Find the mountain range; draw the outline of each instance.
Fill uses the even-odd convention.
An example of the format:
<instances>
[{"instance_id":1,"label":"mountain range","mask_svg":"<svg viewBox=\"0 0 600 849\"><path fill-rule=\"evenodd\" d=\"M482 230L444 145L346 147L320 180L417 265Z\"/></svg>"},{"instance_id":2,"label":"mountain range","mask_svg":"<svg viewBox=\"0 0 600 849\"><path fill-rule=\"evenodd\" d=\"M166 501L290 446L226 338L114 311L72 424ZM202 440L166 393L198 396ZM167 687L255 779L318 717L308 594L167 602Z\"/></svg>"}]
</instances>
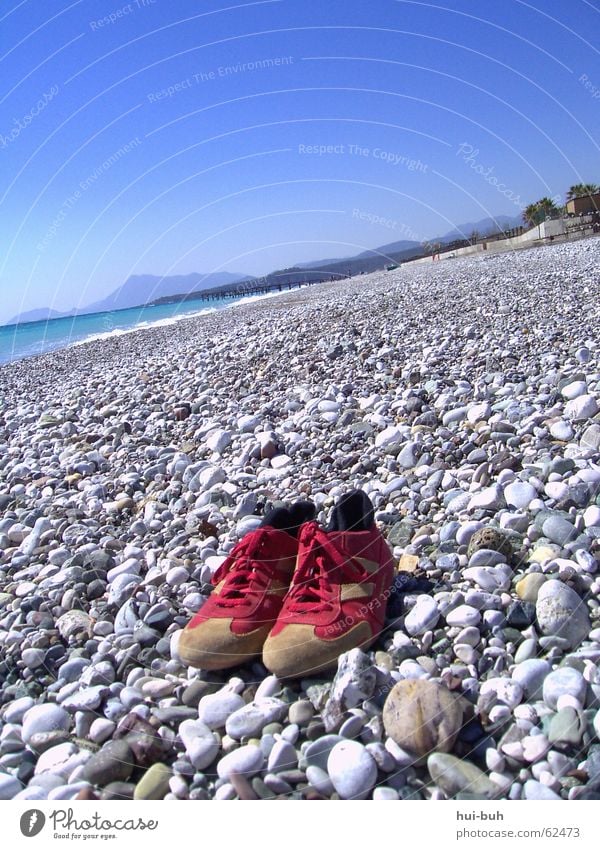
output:
<instances>
[{"instance_id":1,"label":"mountain range","mask_svg":"<svg viewBox=\"0 0 600 849\"><path fill-rule=\"evenodd\" d=\"M85 307L62 312L46 308L35 309L22 313L8 321L7 325L68 317L87 314L125 309L142 305L173 295L183 295L193 292L199 292L234 284L239 281L248 279L248 275L225 272L203 274L198 272L185 275L167 276L163 277L152 275L134 275L129 277L122 286L115 290L108 296Z\"/></svg>"},{"instance_id":2,"label":"mountain range","mask_svg":"<svg viewBox=\"0 0 600 849\"><path fill-rule=\"evenodd\" d=\"M131 276L108 296L85 307L62 312L47 308L40 308L21 313L5 323L8 325L47 320L108 311L114 311L153 303L192 298L197 294L212 290L233 291L240 282L250 283L258 279L251 275L226 272L210 273L196 273L172 276L140 275ZM401 240L371 249L350 257L320 260L297 264L287 269L272 272L260 279L262 284L276 285L300 279L303 275L318 279L326 279L375 271L387 263L398 263L423 254L423 244L417 241ZM483 235L503 229L508 229L518 226L521 222L520 216L501 216L460 224L443 236L432 237L428 242L444 244L460 239L468 238L474 232Z\"/></svg>"}]
</instances>

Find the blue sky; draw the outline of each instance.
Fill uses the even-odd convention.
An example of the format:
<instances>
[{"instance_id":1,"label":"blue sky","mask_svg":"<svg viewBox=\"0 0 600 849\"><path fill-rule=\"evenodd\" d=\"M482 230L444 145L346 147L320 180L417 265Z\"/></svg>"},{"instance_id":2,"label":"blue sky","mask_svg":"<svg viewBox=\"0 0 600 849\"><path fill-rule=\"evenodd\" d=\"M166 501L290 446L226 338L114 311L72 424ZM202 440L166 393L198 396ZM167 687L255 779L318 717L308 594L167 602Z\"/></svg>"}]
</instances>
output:
<instances>
[{"instance_id":1,"label":"blue sky","mask_svg":"<svg viewBox=\"0 0 600 849\"><path fill-rule=\"evenodd\" d=\"M346 256L400 239L423 240L486 216L519 214L524 205L544 195L560 198L573 182L600 182L600 4L586 0L411 2L407 0L274 0L240 3L230 0L106 0L12 0L0 3L0 322L23 310L41 306L65 309L94 302L116 288L131 274L177 274L226 270L255 274L322 257Z\"/></svg>"}]
</instances>

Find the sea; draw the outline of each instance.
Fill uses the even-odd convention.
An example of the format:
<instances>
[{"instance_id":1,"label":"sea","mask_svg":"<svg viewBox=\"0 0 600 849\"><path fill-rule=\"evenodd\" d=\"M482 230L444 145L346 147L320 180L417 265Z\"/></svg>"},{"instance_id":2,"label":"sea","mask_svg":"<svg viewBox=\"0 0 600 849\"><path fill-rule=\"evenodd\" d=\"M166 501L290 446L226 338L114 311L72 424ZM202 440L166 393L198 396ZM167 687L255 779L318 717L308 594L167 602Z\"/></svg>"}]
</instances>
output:
<instances>
[{"instance_id":1,"label":"sea","mask_svg":"<svg viewBox=\"0 0 600 849\"><path fill-rule=\"evenodd\" d=\"M271 297L277 294L272 292L261 295L247 296L206 301L199 299L176 303L149 305L61 318L0 326L0 365L60 349L83 344L90 341L118 336L156 326L167 326L193 316L204 315L252 301Z\"/></svg>"}]
</instances>

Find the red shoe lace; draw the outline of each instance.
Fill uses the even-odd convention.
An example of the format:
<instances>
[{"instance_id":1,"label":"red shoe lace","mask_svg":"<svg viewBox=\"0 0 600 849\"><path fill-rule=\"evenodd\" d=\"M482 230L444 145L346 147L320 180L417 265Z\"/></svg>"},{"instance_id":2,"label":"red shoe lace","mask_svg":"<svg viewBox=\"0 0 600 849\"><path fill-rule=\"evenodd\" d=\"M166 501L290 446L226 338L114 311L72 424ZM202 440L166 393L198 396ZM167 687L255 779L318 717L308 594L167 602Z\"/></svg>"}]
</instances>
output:
<instances>
[{"instance_id":1,"label":"red shoe lace","mask_svg":"<svg viewBox=\"0 0 600 849\"><path fill-rule=\"evenodd\" d=\"M336 583L359 583L368 579L367 571L336 547L330 535L321 530L316 523L307 523L301 529L299 538L300 546L306 546L308 550L301 564L296 570L286 602L288 609L300 613L313 613L332 608L333 589L330 579L335 575Z\"/></svg>"},{"instance_id":2,"label":"red shoe lace","mask_svg":"<svg viewBox=\"0 0 600 849\"><path fill-rule=\"evenodd\" d=\"M259 529L249 534L237 544L225 560L213 575L212 582L215 586L225 578L225 582L215 602L220 606L227 607L239 606L247 600L249 592L265 591L274 573L274 562L265 556L264 545L268 537L268 529ZM258 557L262 552L262 559Z\"/></svg>"}]
</instances>

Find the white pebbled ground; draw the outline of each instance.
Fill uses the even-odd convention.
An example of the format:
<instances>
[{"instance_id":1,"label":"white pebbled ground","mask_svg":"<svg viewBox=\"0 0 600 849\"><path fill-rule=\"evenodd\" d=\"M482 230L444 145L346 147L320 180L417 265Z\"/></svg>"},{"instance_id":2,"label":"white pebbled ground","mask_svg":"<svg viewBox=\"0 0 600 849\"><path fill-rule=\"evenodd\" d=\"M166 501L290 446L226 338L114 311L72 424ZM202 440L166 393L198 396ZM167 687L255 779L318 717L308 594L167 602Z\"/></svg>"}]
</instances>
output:
<instances>
[{"instance_id":1,"label":"white pebbled ground","mask_svg":"<svg viewBox=\"0 0 600 849\"><path fill-rule=\"evenodd\" d=\"M143 798L422 798L596 799L600 797L600 574L600 240L596 239L492 257L442 262L325 284L162 328L139 331L2 367L0 378L0 799ZM337 495L361 486L375 503L377 521L399 560L431 583L428 593L409 592L373 649L343 657L339 674L279 683L258 662L228 672L207 674L183 667L177 656L178 633L205 599L212 573L269 502L311 497L324 521ZM451 753L432 750L420 759L389 737L381 719L386 696L397 682L418 677L450 689L464 713ZM473 545L474 533L492 527L489 548Z\"/></svg>"}]
</instances>

